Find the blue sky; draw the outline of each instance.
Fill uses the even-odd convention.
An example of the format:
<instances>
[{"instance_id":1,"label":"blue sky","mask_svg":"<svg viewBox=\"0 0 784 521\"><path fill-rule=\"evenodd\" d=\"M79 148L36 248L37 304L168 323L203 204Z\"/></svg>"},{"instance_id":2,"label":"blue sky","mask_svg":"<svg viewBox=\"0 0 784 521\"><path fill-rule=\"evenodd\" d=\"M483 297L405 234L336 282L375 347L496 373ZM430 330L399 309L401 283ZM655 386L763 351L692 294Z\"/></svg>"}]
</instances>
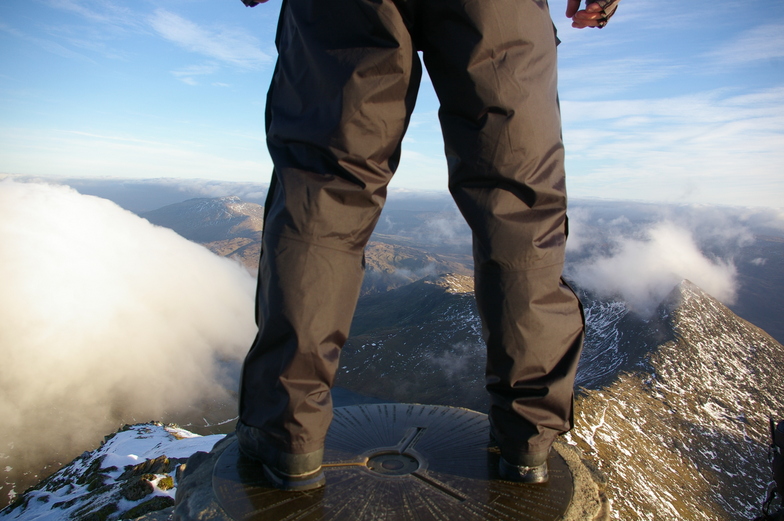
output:
<instances>
[{"instance_id":1,"label":"blue sky","mask_svg":"<svg viewBox=\"0 0 784 521\"><path fill-rule=\"evenodd\" d=\"M263 127L264 98L275 59L273 40L280 0L248 9L238 0L6 0L0 3L0 174L44 176L206 179L267 182L272 167L264 146ZM782 207L784 199L784 3L780 0L689 2L670 0L623 0L612 22L603 30L574 30L564 16L565 0L553 0L550 5L560 35L560 85L570 196L662 202ZM437 117L437 101L425 77L393 189L446 190L446 169Z\"/></svg>"}]
</instances>

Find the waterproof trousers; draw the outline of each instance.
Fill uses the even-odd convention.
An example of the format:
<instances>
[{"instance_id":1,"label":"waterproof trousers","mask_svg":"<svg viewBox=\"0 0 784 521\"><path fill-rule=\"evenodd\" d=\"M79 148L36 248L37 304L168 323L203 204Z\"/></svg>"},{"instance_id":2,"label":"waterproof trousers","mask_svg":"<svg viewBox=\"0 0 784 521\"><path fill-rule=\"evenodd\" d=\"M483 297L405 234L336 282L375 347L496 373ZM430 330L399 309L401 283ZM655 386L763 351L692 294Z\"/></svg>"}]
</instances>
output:
<instances>
[{"instance_id":1,"label":"waterproof trousers","mask_svg":"<svg viewBox=\"0 0 784 521\"><path fill-rule=\"evenodd\" d=\"M277 450L295 454L320 450L332 418L331 388L359 294L363 275L363 252L381 212L389 182L399 162L402 142L421 79L420 50L437 95L449 174L449 189L473 233L476 296L488 352L486 372L492 431L509 463L526 464L528 456L546 453L557 435L571 428L573 384L583 336L583 316L578 299L561 278L567 229L564 159L556 85L556 39L546 0L284 0L276 40L279 56L267 100L267 142L275 167L267 201L259 274L257 304L258 335L243 365L240 402L240 421L259 430Z\"/></svg>"}]
</instances>

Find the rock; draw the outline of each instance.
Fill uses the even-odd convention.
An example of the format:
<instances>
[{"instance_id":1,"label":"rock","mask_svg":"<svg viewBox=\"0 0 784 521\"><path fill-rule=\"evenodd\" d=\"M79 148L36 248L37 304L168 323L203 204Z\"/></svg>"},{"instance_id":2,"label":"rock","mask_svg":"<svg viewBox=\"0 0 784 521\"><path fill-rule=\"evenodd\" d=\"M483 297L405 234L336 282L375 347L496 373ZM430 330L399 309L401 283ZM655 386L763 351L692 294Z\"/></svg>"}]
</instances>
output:
<instances>
[{"instance_id":1,"label":"rock","mask_svg":"<svg viewBox=\"0 0 784 521\"><path fill-rule=\"evenodd\" d=\"M137 519L147 514L155 513L155 516L162 516L161 511L168 509L174 505L174 500L167 496L156 496L151 499L138 505L124 513L120 519ZM170 510L165 513L165 517L160 517L163 519L169 519L171 512ZM148 516L147 519L154 519ZM159 517L155 517L157 520Z\"/></svg>"}]
</instances>

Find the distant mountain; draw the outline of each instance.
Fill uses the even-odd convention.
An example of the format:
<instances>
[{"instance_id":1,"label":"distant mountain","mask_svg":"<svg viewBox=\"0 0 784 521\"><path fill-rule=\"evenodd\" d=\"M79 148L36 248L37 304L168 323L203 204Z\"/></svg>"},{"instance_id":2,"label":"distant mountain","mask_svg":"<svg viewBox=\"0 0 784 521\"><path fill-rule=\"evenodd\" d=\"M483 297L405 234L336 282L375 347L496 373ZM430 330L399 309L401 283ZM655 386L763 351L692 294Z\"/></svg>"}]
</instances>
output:
<instances>
[{"instance_id":1,"label":"distant mountain","mask_svg":"<svg viewBox=\"0 0 784 521\"><path fill-rule=\"evenodd\" d=\"M736 264L738 268L738 283L739 288L737 301L729 307L737 314L748 319L763 329L780 342L784 342L784 270L784 238L771 235L756 235L754 242L741 250L736 257Z\"/></svg>"},{"instance_id":2,"label":"distant mountain","mask_svg":"<svg viewBox=\"0 0 784 521\"><path fill-rule=\"evenodd\" d=\"M461 253L455 251L456 246L448 241L439 249L435 243L441 241L436 233L429 233L427 223L438 223L437 227L442 230L447 218L443 213L399 210L391 213L395 220L388 219L378 228L389 231L393 228L403 233L412 234L416 237L375 233L365 252L366 270L362 294L379 293L402 286L430 275L449 272L467 275L472 274L472 259L469 251ZM237 196L214 198L199 198L165 206L153 211L138 214L154 224L172 229L185 238L202 244L218 255L235 259L242 263L253 273L257 272L264 208L258 204L242 202Z\"/></svg>"},{"instance_id":3,"label":"distant mountain","mask_svg":"<svg viewBox=\"0 0 784 521\"><path fill-rule=\"evenodd\" d=\"M259 240L263 219L263 207L257 204L244 202L234 195L228 197L191 199L183 202L165 206L156 210L138 214L154 224L170 228L185 238L200 243L231 240L239 237Z\"/></svg>"},{"instance_id":4,"label":"distant mountain","mask_svg":"<svg viewBox=\"0 0 784 521\"><path fill-rule=\"evenodd\" d=\"M700 519L723 520L749 519L757 513L771 474L767 461L767 417L784 418L781 369L784 365L784 347L763 331L733 314L730 310L686 280L677 287L650 320L635 316L622 302L602 301L583 293L588 325L586 342L578 377L579 394L576 404L577 427L569 438L583 449L591 463L605 474L617 519ZM361 298L349 342L343 350L338 385L385 400L450 405L487 410L487 399L484 387L484 350L470 279L457 276L431 277L389 292Z\"/></svg>"},{"instance_id":5,"label":"distant mountain","mask_svg":"<svg viewBox=\"0 0 784 521\"><path fill-rule=\"evenodd\" d=\"M155 178L151 179L113 178L73 178L29 176L12 176L20 182L43 182L49 184L67 185L86 195L92 195L113 201L121 207L138 214L190 199L202 197L218 197L233 195L241 197L244 201L263 204L268 188L268 183L238 182L198 179Z\"/></svg>"},{"instance_id":6,"label":"distant mountain","mask_svg":"<svg viewBox=\"0 0 784 521\"><path fill-rule=\"evenodd\" d=\"M397 244L394 237L382 235L374 235L365 252L365 259L366 267L362 291L363 295L383 292L403 286L426 277L444 273L454 273L464 276L472 276L472 259L469 255L449 254L440 254L429 252L425 249Z\"/></svg>"},{"instance_id":7,"label":"distant mountain","mask_svg":"<svg viewBox=\"0 0 784 521\"><path fill-rule=\"evenodd\" d=\"M263 207L257 204L244 202L237 196L215 198L198 198L165 206L156 210L138 214L154 224L172 229L185 238L202 244L218 255L235 259L244 264L252 272L257 271L263 216Z\"/></svg>"}]
</instances>

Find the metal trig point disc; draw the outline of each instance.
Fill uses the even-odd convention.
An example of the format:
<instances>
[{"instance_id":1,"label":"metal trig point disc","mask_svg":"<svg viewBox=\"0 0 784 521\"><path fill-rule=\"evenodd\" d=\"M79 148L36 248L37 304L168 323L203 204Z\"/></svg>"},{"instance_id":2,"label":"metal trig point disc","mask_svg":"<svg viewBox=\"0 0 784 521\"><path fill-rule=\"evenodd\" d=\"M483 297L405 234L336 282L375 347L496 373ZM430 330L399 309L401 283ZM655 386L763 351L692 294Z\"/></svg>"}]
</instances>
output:
<instances>
[{"instance_id":1,"label":"metal trig point disc","mask_svg":"<svg viewBox=\"0 0 784 521\"><path fill-rule=\"evenodd\" d=\"M307 492L286 492L275 489L266 480L259 464L240 455L236 442L227 447L216 463L213 474L213 487L220 506L235 520L341 520L445 520L553 520L561 517L572 499L573 482L565 460L554 450L549 458L550 480L547 484L527 485L501 480L498 475L499 450L491 439L486 415L464 409L450 407L400 404L374 404L337 408L326 440L324 464L327 487Z\"/></svg>"}]
</instances>

